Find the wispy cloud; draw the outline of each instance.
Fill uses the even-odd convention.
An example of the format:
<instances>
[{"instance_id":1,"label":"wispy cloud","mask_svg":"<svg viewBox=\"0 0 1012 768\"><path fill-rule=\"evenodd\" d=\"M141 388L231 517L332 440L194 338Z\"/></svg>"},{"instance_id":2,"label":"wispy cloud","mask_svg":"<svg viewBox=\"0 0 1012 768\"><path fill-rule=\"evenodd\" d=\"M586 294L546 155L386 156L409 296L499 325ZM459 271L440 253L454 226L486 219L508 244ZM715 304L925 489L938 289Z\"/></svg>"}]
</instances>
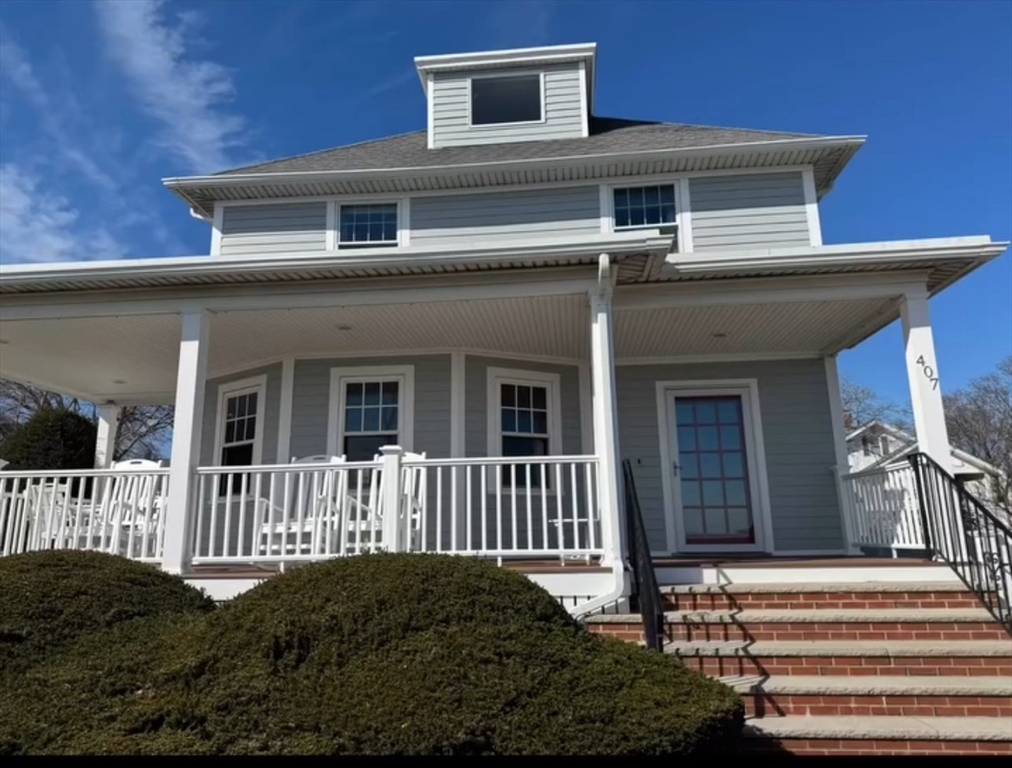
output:
<instances>
[{"instance_id":1,"label":"wispy cloud","mask_svg":"<svg viewBox=\"0 0 1012 768\"><path fill-rule=\"evenodd\" d=\"M12 163L0 164L0 263L62 261L76 259L98 259L121 258L125 255L124 249L115 236L103 227L90 228L81 224L79 212L62 196L42 189L40 179L30 172Z\"/></svg>"},{"instance_id":2,"label":"wispy cloud","mask_svg":"<svg viewBox=\"0 0 1012 768\"><path fill-rule=\"evenodd\" d=\"M216 62L198 59L191 54L192 36L196 21L192 11L168 20L162 0L98 0L95 6L107 53L124 73L143 110L161 126L159 141L194 173L207 173L242 163L232 155L243 143L244 122L242 117L228 110L227 106L235 94L231 72Z\"/></svg>"},{"instance_id":3,"label":"wispy cloud","mask_svg":"<svg viewBox=\"0 0 1012 768\"><path fill-rule=\"evenodd\" d=\"M118 186L116 181L84 150L78 144L78 132L72 129L69 102L64 99L57 100L52 98L37 76L27 54L21 46L0 25L0 81L8 81L24 95L37 111L43 130L54 140L56 152L63 156L75 169L94 184L108 191L114 191Z\"/></svg>"}]
</instances>

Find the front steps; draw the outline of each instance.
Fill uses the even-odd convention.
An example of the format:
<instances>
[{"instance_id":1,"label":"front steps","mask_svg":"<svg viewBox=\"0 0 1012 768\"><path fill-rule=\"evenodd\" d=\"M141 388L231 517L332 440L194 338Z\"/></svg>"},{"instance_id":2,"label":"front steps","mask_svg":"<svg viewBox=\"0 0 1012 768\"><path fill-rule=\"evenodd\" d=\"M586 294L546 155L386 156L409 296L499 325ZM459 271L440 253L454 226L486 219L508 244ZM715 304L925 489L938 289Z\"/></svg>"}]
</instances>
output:
<instances>
[{"instance_id":1,"label":"front steps","mask_svg":"<svg viewBox=\"0 0 1012 768\"><path fill-rule=\"evenodd\" d=\"M1012 640L962 584L949 582L895 583L857 581L820 584L685 584L664 588L666 652L680 657L686 665L719 679L740 691L749 717L743 748L750 753L841 754L1012 754ZM639 614L588 616L587 629L635 642L644 640Z\"/></svg>"}]
</instances>

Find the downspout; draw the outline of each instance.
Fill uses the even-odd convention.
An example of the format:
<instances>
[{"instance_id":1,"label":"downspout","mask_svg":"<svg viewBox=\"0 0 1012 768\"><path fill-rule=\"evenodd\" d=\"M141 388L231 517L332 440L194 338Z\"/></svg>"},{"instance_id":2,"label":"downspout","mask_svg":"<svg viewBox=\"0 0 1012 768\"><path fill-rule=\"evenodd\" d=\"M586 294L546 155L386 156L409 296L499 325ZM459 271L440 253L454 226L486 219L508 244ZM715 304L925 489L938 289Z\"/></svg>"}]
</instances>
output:
<instances>
[{"instance_id":1,"label":"downspout","mask_svg":"<svg viewBox=\"0 0 1012 768\"><path fill-rule=\"evenodd\" d=\"M617 468L618 454L613 451L611 458L616 466L612 468L612 476L615 482L614 497L616 503L608 524L613 526L611 534L613 555L611 560L613 583L610 591L574 607L571 612L575 618L580 619L587 615L617 602L628 596L630 591L630 580L626 565L625 551L622 542L622 525L621 494L618 489L619 475ZM613 284L609 254L601 254L599 258L599 270L597 290L591 297L591 311L595 312L603 303L610 310ZM614 349L609 345L611 354L608 363L614 371ZM607 315L608 333L610 337L612 317L609 310ZM605 425L600 423L595 419L595 429L604 432ZM602 463L608 459L597 449L598 459ZM604 417L614 420L615 416L610 410ZM606 500L599 500L599 508L606 507L600 502ZM614 442L615 430L611 430Z\"/></svg>"},{"instance_id":2,"label":"downspout","mask_svg":"<svg viewBox=\"0 0 1012 768\"><path fill-rule=\"evenodd\" d=\"M189 211L190 215L194 218L209 224L213 224L213 218L199 212L194 208L190 206Z\"/></svg>"}]
</instances>

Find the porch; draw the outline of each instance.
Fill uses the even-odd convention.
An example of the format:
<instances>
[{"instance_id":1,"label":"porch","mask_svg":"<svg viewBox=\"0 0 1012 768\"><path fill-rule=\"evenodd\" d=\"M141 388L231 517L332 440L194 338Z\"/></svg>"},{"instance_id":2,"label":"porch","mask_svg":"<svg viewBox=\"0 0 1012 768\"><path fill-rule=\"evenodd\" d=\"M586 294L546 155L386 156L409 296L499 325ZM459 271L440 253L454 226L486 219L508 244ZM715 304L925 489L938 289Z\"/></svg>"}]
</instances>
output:
<instances>
[{"instance_id":1,"label":"porch","mask_svg":"<svg viewBox=\"0 0 1012 768\"><path fill-rule=\"evenodd\" d=\"M656 557L755 554L790 557L857 554L855 526L841 478L846 459L835 355L902 313L909 357L933 359L925 286L900 274L737 279L638 284L657 264L601 259L597 270L571 267L500 275L496 282L468 277L369 280L249 289L188 287L144 295L102 291L102 300L17 297L0 308L4 345L0 373L101 404L97 469L72 472L0 472L4 554L50 546L99 549L153 562L188 576L206 568L267 567L382 550L456 553L512 561L534 560L600 568L604 575L560 586L555 593L603 601L626 591L624 521L619 499L618 461L629 458L639 489L650 548ZM176 419L169 466L112 467L109 460L118 406L138 402L174 402ZM910 374L922 445L934 446L941 399Z\"/></svg>"}]
</instances>

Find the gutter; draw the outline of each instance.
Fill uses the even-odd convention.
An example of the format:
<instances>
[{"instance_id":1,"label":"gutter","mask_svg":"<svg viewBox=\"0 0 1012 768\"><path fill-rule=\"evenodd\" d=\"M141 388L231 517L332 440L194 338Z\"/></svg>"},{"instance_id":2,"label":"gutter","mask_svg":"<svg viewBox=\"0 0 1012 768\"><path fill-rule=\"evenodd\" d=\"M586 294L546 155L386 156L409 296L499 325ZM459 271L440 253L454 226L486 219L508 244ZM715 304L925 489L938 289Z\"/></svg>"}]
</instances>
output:
<instances>
[{"instance_id":1,"label":"gutter","mask_svg":"<svg viewBox=\"0 0 1012 768\"><path fill-rule=\"evenodd\" d=\"M537 263L575 257L595 257L603 250L620 255L641 253L659 255L668 253L672 246L672 237L631 232L548 245L542 242L503 247L461 249L453 251L431 248L377 248L365 253L356 250L354 257L347 252L291 253L268 257L241 257L199 256L146 259L0 266L0 288L22 284L130 278L158 278L204 276L223 274L267 274L275 272L370 269L392 269L430 265L472 264L477 265L519 260Z\"/></svg>"},{"instance_id":2,"label":"gutter","mask_svg":"<svg viewBox=\"0 0 1012 768\"><path fill-rule=\"evenodd\" d=\"M810 269L845 266L880 265L908 262L912 260L942 260L954 258L990 259L1003 253L1008 246L1009 242L992 242L989 236L963 237L822 246L807 248L792 248L694 253L669 253L665 259L664 271L675 274L715 274L763 270Z\"/></svg>"}]
</instances>

